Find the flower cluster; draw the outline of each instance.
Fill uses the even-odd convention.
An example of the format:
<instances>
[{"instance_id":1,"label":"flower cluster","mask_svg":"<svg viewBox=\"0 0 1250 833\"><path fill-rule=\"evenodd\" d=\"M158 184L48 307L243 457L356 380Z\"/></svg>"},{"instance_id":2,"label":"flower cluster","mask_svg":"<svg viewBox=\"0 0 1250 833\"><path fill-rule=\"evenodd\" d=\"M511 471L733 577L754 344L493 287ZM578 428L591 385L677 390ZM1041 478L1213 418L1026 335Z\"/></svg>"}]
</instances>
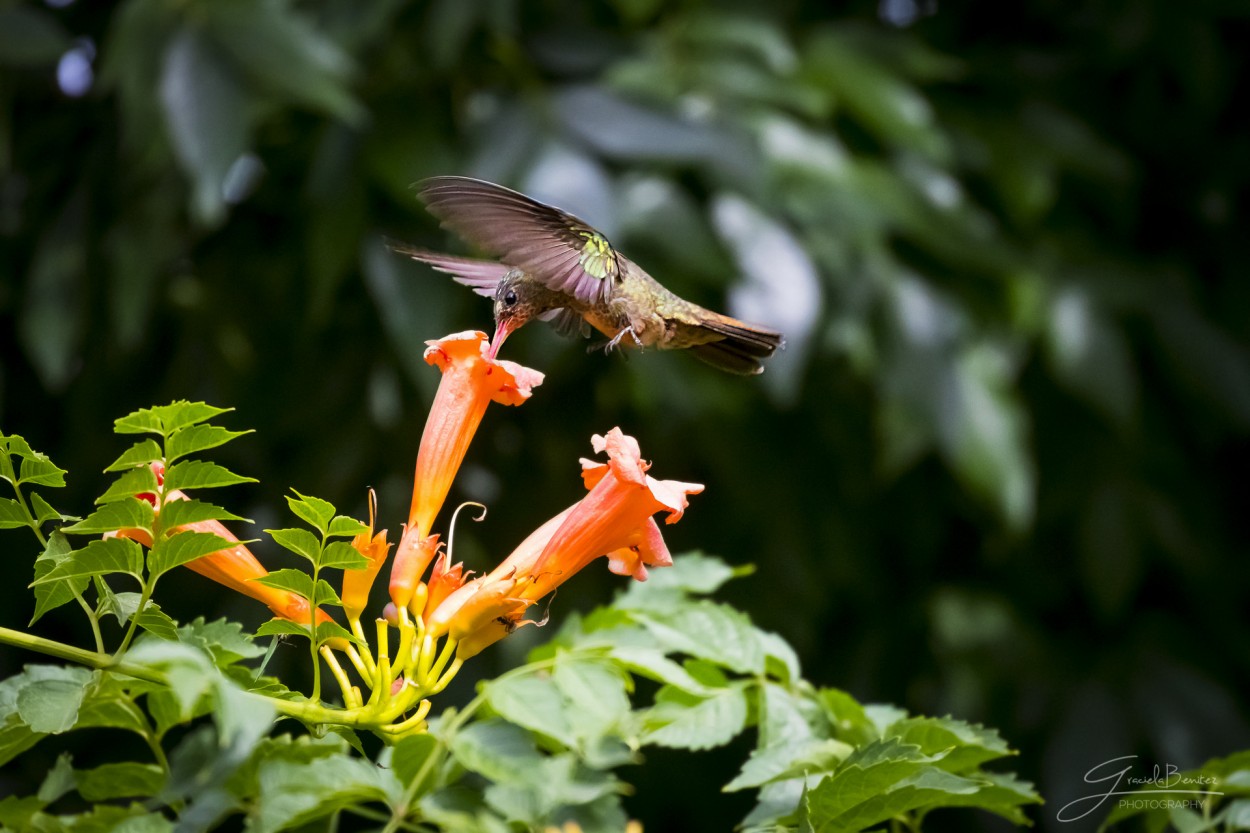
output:
<instances>
[{"instance_id":1,"label":"flower cluster","mask_svg":"<svg viewBox=\"0 0 1250 833\"><path fill-rule=\"evenodd\" d=\"M340 638L321 647L321 654L341 684L345 708L338 712L337 722L369 728L391 737L423 729L431 695L441 692L465 661L527 623L526 611L595 559L606 556L611 572L645 581L648 567L670 566L672 560L654 516L662 512L670 525L682 517L689 495L703 491L702 485L653 478L635 439L614 428L591 439L593 449L607 460L581 460L586 495L530 533L493 571L474 577L446 551L434 525L478 426L491 402L516 406L528 400L544 374L496 357L484 333L470 330L427 343L426 362L439 368L443 375L420 441L410 513L389 568L389 603L383 617L376 619L373 651L358 649L370 645L362 620L372 586L387 560L390 547L385 530L375 532L375 505L371 499L370 522L350 543L364 559L361 568L344 570L341 600L355 643ZM243 544L191 561L190 568L267 604L276 615L307 627L311 618L307 601L293 594L254 582L266 572ZM367 698L348 678L335 652L344 653L370 693ZM238 540L214 520L209 530L233 542ZM390 649L392 628L399 632L394 652ZM179 494L168 494L164 501L182 499Z\"/></svg>"}]
</instances>

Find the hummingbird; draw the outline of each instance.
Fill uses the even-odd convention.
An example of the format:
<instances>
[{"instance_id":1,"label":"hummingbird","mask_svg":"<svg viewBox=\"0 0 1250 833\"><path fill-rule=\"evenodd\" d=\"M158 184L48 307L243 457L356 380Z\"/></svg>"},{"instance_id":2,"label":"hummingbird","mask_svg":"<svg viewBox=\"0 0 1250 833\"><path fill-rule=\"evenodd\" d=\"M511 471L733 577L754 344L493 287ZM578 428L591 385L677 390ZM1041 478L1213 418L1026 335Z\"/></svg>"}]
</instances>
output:
<instances>
[{"instance_id":1,"label":"hummingbird","mask_svg":"<svg viewBox=\"0 0 1250 833\"><path fill-rule=\"evenodd\" d=\"M608 337L604 350L631 348L688 349L700 360L734 374L751 375L763 372L762 361L785 343L780 333L712 311L677 296L611 245L604 235L576 216L494 183L468 177L437 176L418 183L418 197L443 226L498 259L482 260L443 254L392 242L390 247L451 276L480 295L492 298L496 330L490 349L492 358L508 335L535 318L550 322L562 333L589 336L594 329Z\"/></svg>"}]
</instances>

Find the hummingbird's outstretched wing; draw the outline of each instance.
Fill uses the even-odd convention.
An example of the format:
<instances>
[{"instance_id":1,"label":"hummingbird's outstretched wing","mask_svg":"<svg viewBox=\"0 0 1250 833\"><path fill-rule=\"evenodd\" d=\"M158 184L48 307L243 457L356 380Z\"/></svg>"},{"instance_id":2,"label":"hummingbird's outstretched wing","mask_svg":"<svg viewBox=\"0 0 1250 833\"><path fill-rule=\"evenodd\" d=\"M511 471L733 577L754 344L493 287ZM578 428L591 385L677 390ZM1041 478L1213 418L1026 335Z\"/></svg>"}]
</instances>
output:
<instances>
[{"instance_id":1,"label":"hummingbird's outstretched wing","mask_svg":"<svg viewBox=\"0 0 1250 833\"><path fill-rule=\"evenodd\" d=\"M496 184L467 177L440 176L424 180L419 185L418 194L428 209L447 227L468 241L497 256L507 265L521 268L553 290L568 293L589 305L606 301L621 278L622 266L619 256L602 234L573 215Z\"/></svg>"},{"instance_id":2,"label":"hummingbird's outstretched wing","mask_svg":"<svg viewBox=\"0 0 1250 833\"><path fill-rule=\"evenodd\" d=\"M505 264L497 262L458 257L430 251L388 239L387 244L390 249L432 266L436 270L452 276L457 282L470 287L477 294L488 297L493 297L499 282L511 268Z\"/></svg>"}]
</instances>

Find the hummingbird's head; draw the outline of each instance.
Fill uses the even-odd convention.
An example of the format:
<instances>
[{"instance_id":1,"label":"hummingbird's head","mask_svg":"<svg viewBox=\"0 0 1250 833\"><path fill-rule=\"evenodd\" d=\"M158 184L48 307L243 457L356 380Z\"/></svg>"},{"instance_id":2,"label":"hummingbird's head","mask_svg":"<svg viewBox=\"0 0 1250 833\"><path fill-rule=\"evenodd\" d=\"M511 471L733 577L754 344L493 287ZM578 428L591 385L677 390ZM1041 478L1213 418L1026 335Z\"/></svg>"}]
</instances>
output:
<instances>
[{"instance_id":1,"label":"hummingbird's head","mask_svg":"<svg viewBox=\"0 0 1250 833\"><path fill-rule=\"evenodd\" d=\"M496 288L493 307L496 324L495 336L492 340L490 356L493 358L508 335L545 311L538 302L536 283L517 268L506 273L500 280Z\"/></svg>"}]
</instances>

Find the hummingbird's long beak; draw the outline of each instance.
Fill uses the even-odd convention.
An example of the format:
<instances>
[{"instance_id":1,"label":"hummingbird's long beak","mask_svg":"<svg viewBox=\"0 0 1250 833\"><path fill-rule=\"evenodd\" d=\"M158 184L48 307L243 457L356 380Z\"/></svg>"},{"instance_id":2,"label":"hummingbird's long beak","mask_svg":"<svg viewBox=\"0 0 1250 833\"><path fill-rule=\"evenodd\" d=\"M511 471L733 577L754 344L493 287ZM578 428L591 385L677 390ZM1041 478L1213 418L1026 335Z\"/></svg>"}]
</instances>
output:
<instances>
[{"instance_id":1,"label":"hummingbird's long beak","mask_svg":"<svg viewBox=\"0 0 1250 833\"><path fill-rule=\"evenodd\" d=\"M496 358L497 353L500 347L514 328L510 319L501 318L496 321L496 327L494 335L491 341L488 356L492 360Z\"/></svg>"}]
</instances>

